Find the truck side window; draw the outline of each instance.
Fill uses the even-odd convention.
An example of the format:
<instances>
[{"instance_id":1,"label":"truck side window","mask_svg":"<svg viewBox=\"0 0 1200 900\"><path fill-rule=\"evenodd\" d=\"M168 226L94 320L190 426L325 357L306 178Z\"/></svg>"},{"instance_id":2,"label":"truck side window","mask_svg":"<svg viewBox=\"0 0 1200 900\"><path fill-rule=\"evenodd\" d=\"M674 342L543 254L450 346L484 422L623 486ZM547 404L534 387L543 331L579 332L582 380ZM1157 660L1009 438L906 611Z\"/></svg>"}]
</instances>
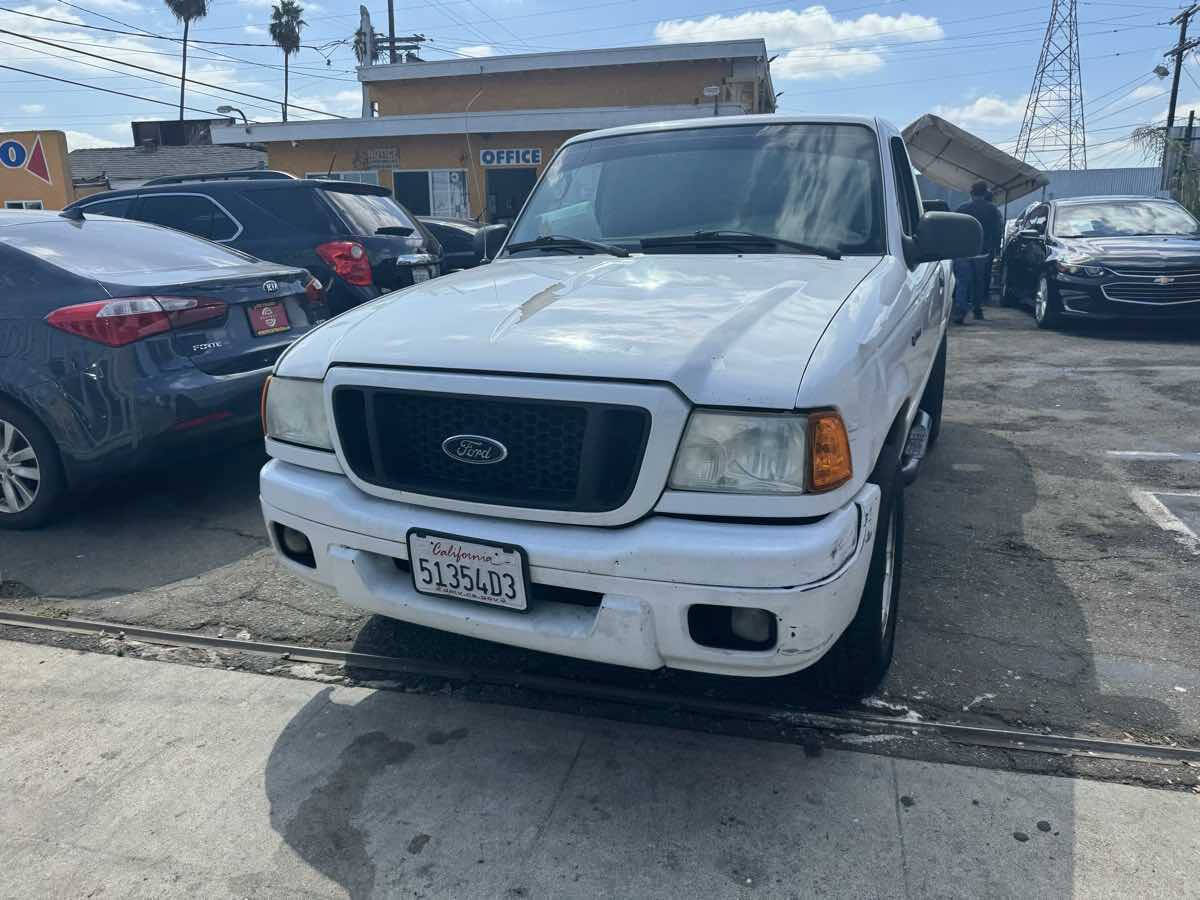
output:
<instances>
[{"instance_id":1,"label":"truck side window","mask_svg":"<svg viewBox=\"0 0 1200 900\"><path fill-rule=\"evenodd\" d=\"M899 205L902 231L908 236L915 237L921 213L921 203L912 168L903 140L898 137L893 137L890 142L897 190L897 201Z\"/></svg>"}]
</instances>

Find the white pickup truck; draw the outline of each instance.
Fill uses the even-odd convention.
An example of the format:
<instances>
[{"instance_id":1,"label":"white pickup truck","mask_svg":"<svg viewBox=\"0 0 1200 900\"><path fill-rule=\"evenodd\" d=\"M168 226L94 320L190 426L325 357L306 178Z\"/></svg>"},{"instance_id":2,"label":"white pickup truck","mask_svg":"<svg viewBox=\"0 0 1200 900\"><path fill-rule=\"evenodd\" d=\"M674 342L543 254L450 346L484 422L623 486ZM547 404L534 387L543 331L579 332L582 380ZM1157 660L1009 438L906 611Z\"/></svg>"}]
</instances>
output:
<instances>
[{"instance_id":1,"label":"white pickup truck","mask_svg":"<svg viewBox=\"0 0 1200 900\"><path fill-rule=\"evenodd\" d=\"M668 667L742 676L786 675L811 666L821 686L844 696L860 695L878 686L892 658L903 546L903 493L940 421L950 295L944 259L977 254L981 234L973 218L923 210L902 137L892 125L875 118L771 116L694 120L606 130L573 138L556 154L491 263L393 293L341 315L297 341L279 360L263 399L269 461L261 473L261 502L272 543L286 569L331 588L354 607L425 626L546 652L645 669Z\"/></svg>"}]
</instances>

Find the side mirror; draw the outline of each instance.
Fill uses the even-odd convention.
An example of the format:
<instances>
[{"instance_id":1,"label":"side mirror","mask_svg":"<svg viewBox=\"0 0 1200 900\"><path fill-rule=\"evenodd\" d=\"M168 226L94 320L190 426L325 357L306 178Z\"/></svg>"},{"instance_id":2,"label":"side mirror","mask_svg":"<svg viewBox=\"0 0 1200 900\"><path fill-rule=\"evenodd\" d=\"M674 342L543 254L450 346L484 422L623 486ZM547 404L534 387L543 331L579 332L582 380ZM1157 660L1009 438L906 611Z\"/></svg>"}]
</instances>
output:
<instances>
[{"instance_id":1,"label":"side mirror","mask_svg":"<svg viewBox=\"0 0 1200 900\"><path fill-rule=\"evenodd\" d=\"M924 214L919 223L917 236L910 246L906 240L906 257L913 263L930 262L939 260L969 257L979 255L983 238L982 229L978 221L970 215L936 211Z\"/></svg>"},{"instance_id":2,"label":"side mirror","mask_svg":"<svg viewBox=\"0 0 1200 900\"><path fill-rule=\"evenodd\" d=\"M491 225L480 228L475 234L473 240L473 248L478 263L482 264L491 261L507 237L509 230L509 225Z\"/></svg>"},{"instance_id":3,"label":"side mirror","mask_svg":"<svg viewBox=\"0 0 1200 900\"><path fill-rule=\"evenodd\" d=\"M1016 238L1028 240L1041 238L1042 234L1039 230L1032 228L1025 228L1018 231L1016 235Z\"/></svg>"},{"instance_id":4,"label":"side mirror","mask_svg":"<svg viewBox=\"0 0 1200 900\"><path fill-rule=\"evenodd\" d=\"M924 212L949 212L950 210L948 202L940 199L923 200L923 206Z\"/></svg>"}]
</instances>

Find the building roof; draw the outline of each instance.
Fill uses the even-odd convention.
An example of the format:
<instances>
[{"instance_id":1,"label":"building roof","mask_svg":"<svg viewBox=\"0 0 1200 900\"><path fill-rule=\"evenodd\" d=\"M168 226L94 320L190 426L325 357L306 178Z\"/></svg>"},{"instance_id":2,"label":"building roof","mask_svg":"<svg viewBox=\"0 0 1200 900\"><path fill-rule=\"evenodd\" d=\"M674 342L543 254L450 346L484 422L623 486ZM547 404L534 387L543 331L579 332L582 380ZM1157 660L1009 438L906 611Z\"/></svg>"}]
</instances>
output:
<instances>
[{"instance_id":1,"label":"building roof","mask_svg":"<svg viewBox=\"0 0 1200 900\"><path fill-rule=\"evenodd\" d=\"M192 146L160 146L153 150L131 147L82 149L71 151L68 158L73 178L77 180L93 179L103 176L118 180L148 179L161 176L205 173L264 167L268 156L264 151L235 146L196 145Z\"/></svg>"},{"instance_id":2,"label":"building roof","mask_svg":"<svg viewBox=\"0 0 1200 900\"><path fill-rule=\"evenodd\" d=\"M1049 182L1044 191L1044 199L1062 199L1087 196L1110 196L1121 195L1154 196L1160 193L1161 183L1161 169L1155 165L1150 167L1094 168L1083 170L1062 170L1045 172Z\"/></svg>"},{"instance_id":3,"label":"building roof","mask_svg":"<svg viewBox=\"0 0 1200 900\"><path fill-rule=\"evenodd\" d=\"M750 58L767 63L767 53L765 39L756 39L562 51L364 66L358 69L358 79L363 82L372 82L589 67L722 59Z\"/></svg>"},{"instance_id":4,"label":"building roof","mask_svg":"<svg viewBox=\"0 0 1200 900\"><path fill-rule=\"evenodd\" d=\"M445 134L495 134L541 132L582 131L671 120L711 117L713 108L708 103L634 107L582 107L559 109L523 109L464 113L460 112L378 117L369 119L351 118L212 126L212 140L217 144L252 141L263 142L349 138L369 138ZM722 104L719 111L726 115L740 114L743 110L739 104Z\"/></svg>"}]
</instances>

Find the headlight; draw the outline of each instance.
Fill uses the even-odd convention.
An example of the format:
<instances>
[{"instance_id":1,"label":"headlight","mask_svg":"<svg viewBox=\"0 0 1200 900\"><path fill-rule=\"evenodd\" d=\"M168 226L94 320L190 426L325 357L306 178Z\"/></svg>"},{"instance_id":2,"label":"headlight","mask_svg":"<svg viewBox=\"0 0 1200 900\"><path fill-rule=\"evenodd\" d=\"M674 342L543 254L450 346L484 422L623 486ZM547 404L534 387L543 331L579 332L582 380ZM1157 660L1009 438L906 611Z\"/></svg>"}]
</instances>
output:
<instances>
[{"instance_id":1,"label":"headlight","mask_svg":"<svg viewBox=\"0 0 1200 900\"><path fill-rule=\"evenodd\" d=\"M1056 262L1056 266L1059 272L1076 276L1098 277L1102 275L1104 271L1103 266L1084 264L1082 260L1077 261L1070 258L1060 259Z\"/></svg>"},{"instance_id":2,"label":"headlight","mask_svg":"<svg viewBox=\"0 0 1200 900\"><path fill-rule=\"evenodd\" d=\"M755 414L698 409L692 413L676 456L670 480L672 489L753 494L795 494L833 489L849 479L851 472L848 441L841 419L836 413L796 414Z\"/></svg>"},{"instance_id":3,"label":"headlight","mask_svg":"<svg viewBox=\"0 0 1200 900\"><path fill-rule=\"evenodd\" d=\"M270 377L264 388L263 417L266 436L280 441L328 450L332 450L332 441L324 403L323 386L321 382L288 378Z\"/></svg>"}]
</instances>

